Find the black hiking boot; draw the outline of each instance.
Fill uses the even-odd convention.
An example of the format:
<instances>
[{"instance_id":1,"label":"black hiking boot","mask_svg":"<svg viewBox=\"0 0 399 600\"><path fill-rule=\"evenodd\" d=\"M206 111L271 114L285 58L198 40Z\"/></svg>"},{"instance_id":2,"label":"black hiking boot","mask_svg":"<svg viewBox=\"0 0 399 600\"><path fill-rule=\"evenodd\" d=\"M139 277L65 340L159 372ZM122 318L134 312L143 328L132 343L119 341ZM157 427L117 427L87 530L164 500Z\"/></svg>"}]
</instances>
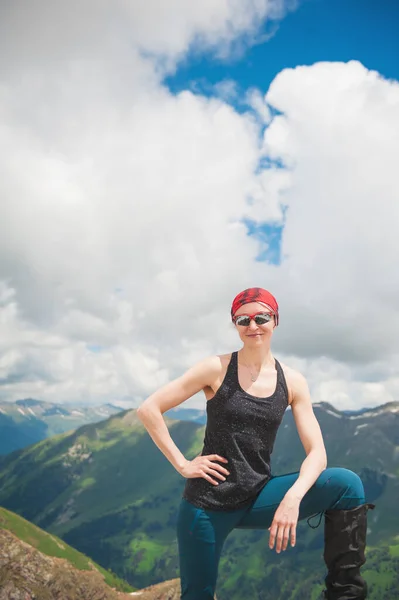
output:
<instances>
[{"instance_id":1,"label":"black hiking boot","mask_svg":"<svg viewBox=\"0 0 399 600\"><path fill-rule=\"evenodd\" d=\"M367 510L376 508L374 504L367 503L350 510L326 510L325 515L324 540L324 558L328 571L325 581L326 589L323 596L327 600L365 600L367 596L367 584L360 574L360 568L365 562L365 555L367 524Z\"/></svg>"}]
</instances>

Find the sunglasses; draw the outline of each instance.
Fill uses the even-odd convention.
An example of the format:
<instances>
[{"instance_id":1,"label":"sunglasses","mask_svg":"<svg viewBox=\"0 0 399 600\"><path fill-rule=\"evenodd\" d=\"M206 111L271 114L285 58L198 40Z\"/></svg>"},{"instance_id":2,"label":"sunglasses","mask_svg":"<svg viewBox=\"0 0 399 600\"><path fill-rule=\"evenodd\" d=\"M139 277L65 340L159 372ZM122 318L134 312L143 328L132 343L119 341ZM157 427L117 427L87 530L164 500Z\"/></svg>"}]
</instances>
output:
<instances>
[{"instance_id":1,"label":"sunglasses","mask_svg":"<svg viewBox=\"0 0 399 600\"><path fill-rule=\"evenodd\" d=\"M272 320L274 316L272 313L268 313L260 312L261 313L256 313L252 315L241 315L233 317L233 324L241 326L249 326L252 319L253 319L257 325L264 325Z\"/></svg>"}]
</instances>

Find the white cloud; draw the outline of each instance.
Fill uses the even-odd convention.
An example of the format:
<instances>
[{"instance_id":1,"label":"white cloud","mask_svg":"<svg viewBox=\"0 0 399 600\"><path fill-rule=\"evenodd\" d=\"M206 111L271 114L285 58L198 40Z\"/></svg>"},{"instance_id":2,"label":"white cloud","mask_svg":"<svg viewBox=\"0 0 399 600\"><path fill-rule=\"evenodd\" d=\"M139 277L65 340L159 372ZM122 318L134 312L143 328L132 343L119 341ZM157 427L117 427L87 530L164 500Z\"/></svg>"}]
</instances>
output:
<instances>
[{"instance_id":1,"label":"white cloud","mask_svg":"<svg viewBox=\"0 0 399 600\"><path fill-rule=\"evenodd\" d=\"M3 327L9 335L3 337L3 396L12 399L27 394L59 400L141 397L165 379L170 364L176 367L182 338L191 339L200 333L208 311L215 320L215 299L236 293L241 272L247 286L252 278L246 267L252 263L258 246L239 222L246 205L246 195L256 187L253 174L259 156L257 124L249 117L242 117L220 99L209 100L187 92L174 97L162 86L159 65L142 54L163 52L164 62L170 69L192 42L222 52L242 34L254 35L262 20L282 14L282 1L200 3L164 2L131 3L121 2L70 3L66 6L43 1L36 5L17 2L3 9L0 40L2 79L0 91L2 152L1 161L0 277L9 293L2 306ZM101 352L90 352L90 346L101 346Z\"/></svg>"},{"instance_id":2,"label":"white cloud","mask_svg":"<svg viewBox=\"0 0 399 600\"><path fill-rule=\"evenodd\" d=\"M397 369L399 350L399 283L396 261L399 251L397 231L399 216L397 198L399 189L395 156L399 156L399 139L395 134L399 125L399 82L384 80L378 73L369 71L356 61L345 64L322 63L281 72L270 87L266 100L284 114L275 118L265 134L265 149L272 157L281 158L289 165L292 185L284 196L289 207L282 248L286 259L279 273L286 327L280 331L279 348L309 358L309 373L320 355L347 366L345 378L330 378L328 385L341 394L334 403L341 406L370 405L397 399ZM369 376L377 366L380 380L377 385ZM320 392L320 399L327 399L330 393Z\"/></svg>"},{"instance_id":3,"label":"white cloud","mask_svg":"<svg viewBox=\"0 0 399 600\"><path fill-rule=\"evenodd\" d=\"M328 333L325 355L363 361L389 357L397 351L399 279L395 276L398 251L397 225L399 221L398 188L395 159L399 151L399 141L395 133L399 123L399 83L382 79L377 73L368 71L356 61L345 64L321 63L310 67L284 71L274 80L266 99L286 114L275 119L265 135L265 148L273 155L279 155L291 166L292 188L285 194L289 209L284 235L283 252L288 258L280 274L293 276L289 286L295 281L296 309L311 317L307 329L311 335L305 344L301 338L302 325L298 319L290 321L290 336L297 337L297 349L302 342L303 352L311 354L316 343L316 354L320 352L320 340Z\"/></svg>"},{"instance_id":4,"label":"white cloud","mask_svg":"<svg viewBox=\"0 0 399 600\"><path fill-rule=\"evenodd\" d=\"M16 0L11 4L1 6L2 35L0 48L4 63L12 56L12 67L24 65L28 62L41 72L44 65L49 66L60 60L71 62L82 59L111 61L117 54L122 58L123 64L110 64L110 70L121 68L128 71L128 64L136 51L162 56L170 66L193 45L206 50L212 49L220 54L226 54L242 35L254 42L261 26L266 19L277 21L289 10L293 10L297 4L296 0L205 0L199 3L192 0L148 0L142 1L120 0L88 0L83 4L77 0L71 0L68 4L44 0L28 4L22 0Z\"/></svg>"},{"instance_id":5,"label":"white cloud","mask_svg":"<svg viewBox=\"0 0 399 600\"><path fill-rule=\"evenodd\" d=\"M282 310L281 326L276 333L275 352L309 376L315 400L336 399L342 408L375 403L380 392L393 397L399 387L392 366L398 353L397 282L394 269L397 180L393 160L398 151L394 134L398 116L397 83L386 81L357 63L316 65L283 71L273 82L266 100L284 114L273 118L261 146L261 126L270 119L269 109L255 90L250 99L260 118L239 114L223 100L185 92L173 97L162 85L160 66L147 55L162 52L163 66L171 70L193 43L222 52L241 35L255 36L261 19L283 13L283 2L243 2L167 3L130 3L121 0L114 3L100 2L66 6L45 2L32 6L15 2L1 21L0 55L14 58L0 63L4 73L0 90L0 134L3 143L0 158L0 278L3 282L0 308L2 397L13 399L29 395L56 401L137 401L206 353L230 351L238 345L229 321L230 301L237 292L250 285L264 285L276 294ZM283 248L286 258L280 268L255 261L260 244L247 235L241 219L283 222L282 203L288 205ZM263 155L283 159L291 169L256 170ZM367 382L368 372L382 359L377 390Z\"/></svg>"}]
</instances>

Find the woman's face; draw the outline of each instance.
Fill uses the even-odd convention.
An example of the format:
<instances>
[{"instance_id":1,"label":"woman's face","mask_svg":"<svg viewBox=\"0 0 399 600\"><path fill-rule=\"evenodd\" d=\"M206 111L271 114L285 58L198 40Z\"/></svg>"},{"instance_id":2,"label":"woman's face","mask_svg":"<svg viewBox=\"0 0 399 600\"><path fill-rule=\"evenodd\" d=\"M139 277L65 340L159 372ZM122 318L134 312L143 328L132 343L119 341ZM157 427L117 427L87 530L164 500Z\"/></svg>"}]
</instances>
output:
<instances>
[{"instance_id":1,"label":"woman's face","mask_svg":"<svg viewBox=\"0 0 399 600\"><path fill-rule=\"evenodd\" d=\"M275 327L275 321L273 317L268 323L261 325L257 325L253 318L251 319L250 324L246 326L235 325L240 337L244 344L248 344L254 346L263 345L266 341L270 341ZM253 302L241 306L236 312L234 316L245 315L253 315L257 313L273 313L272 308L257 302Z\"/></svg>"}]
</instances>

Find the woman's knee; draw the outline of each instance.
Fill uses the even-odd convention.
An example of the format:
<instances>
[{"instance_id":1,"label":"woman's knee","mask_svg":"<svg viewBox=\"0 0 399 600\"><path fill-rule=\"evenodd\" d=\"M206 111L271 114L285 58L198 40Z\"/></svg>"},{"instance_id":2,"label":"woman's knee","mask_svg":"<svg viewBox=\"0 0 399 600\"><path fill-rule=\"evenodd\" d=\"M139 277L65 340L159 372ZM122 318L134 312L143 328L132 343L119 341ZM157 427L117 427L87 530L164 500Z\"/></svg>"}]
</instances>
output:
<instances>
[{"instance_id":1,"label":"woman's knee","mask_svg":"<svg viewBox=\"0 0 399 600\"><path fill-rule=\"evenodd\" d=\"M328 477L327 481L331 484L331 483L340 490L339 499L332 508L336 508L349 509L365 502L365 496L364 487L361 478L354 471L340 467L326 469L324 474Z\"/></svg>"}]
</instances>

